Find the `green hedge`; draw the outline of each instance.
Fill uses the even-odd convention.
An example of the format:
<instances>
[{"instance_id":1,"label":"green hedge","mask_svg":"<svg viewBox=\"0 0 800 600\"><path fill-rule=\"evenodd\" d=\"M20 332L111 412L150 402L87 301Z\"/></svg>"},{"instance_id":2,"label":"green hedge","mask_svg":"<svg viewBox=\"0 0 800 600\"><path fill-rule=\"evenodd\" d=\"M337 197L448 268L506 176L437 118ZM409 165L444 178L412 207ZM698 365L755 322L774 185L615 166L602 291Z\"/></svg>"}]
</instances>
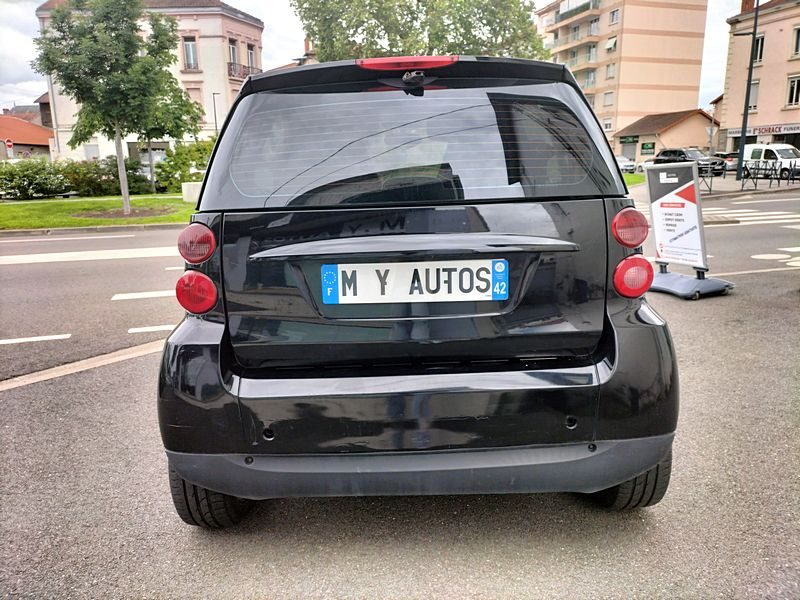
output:
<instances>
[{"instance_id":1,"label":"green hedge","mask_svg":"<svg viewBox=\"0 0 800 600\"><path fill-rule=\"evenodd\" d=\"M73 192L81 196L102 196L117 195L121 194L117 166L116 157L110 156L101 160L87 161L74 161L70 160L50 162L44 159L26 159L15 162L0 161L0 192L5 197L23 200L35 198L46 198ZM140 172L141 166L138 161L127 159L125 162L130 194L146 194L151 192L147 177Z\"/></svg>"}]
</instances>

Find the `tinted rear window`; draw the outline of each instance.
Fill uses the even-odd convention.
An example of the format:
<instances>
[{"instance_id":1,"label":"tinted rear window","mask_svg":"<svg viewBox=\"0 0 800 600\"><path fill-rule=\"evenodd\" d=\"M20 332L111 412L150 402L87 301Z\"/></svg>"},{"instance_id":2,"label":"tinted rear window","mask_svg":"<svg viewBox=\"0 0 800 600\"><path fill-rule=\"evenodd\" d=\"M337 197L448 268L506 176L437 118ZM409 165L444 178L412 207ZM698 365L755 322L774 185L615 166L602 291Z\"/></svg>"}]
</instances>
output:
<instances>
[{"instance_id":1,"label":"tinted rear window","mask_svg":"<svg viewBox=\"0 0 800 600\"><path fill-rule=\"evenodd\" d=\"M451 203L500 199L610 195L620 191L601 153L579 118L565 103L541 93L557 84L427 90L421 98L399 90L322 93L287 93L265 92L249 95L239 103L211 166L202 202L202 209L281 207L406 205L416 203Z\"/></svg>"}]
</instances>

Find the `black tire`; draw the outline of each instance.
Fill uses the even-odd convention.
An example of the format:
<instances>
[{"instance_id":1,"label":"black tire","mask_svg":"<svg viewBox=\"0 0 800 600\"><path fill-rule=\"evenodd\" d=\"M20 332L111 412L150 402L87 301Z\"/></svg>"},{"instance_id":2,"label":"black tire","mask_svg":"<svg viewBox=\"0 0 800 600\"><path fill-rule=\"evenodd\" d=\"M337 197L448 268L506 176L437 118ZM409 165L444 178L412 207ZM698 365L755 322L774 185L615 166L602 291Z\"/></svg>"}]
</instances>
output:
<instances>
[{"instance_id":1,"label":"black tire","mask_svg":"<svg viewBox=\"0 0 800 600\"><path fill-rule=\"evenodd\" d=\"M790 170L787 168L785 168L780 170L780 179L783 180L788 180L790 177Z\"/></svg>"},{"instance_id":2,"label":"black tire","mask_svg":"<svg viewBox=\"0 0 800 600\"><path fill-rule=\"evenodd\" d=\"M669 484L671 472L672 456L670 451L663 460L650 470L619 485L592 494L592 498L600 505L611 510L621 511L642 508L657 504L664 497Z\"/></svg>"},{"instance_id":3,"label":"black tire","mask_svg":"<svg viewBox=\"0 0 800 600\"><path fill-rule=\"evenodd\" d=\"M245 517L252 507L253 501L239 498L212 491L190 483L179 476L172 467L169 467L169 478L171 495L176 511L182 520L188 524L204 528L215 529L229 527L237 524Z\"/></svg>"}]
</instances>

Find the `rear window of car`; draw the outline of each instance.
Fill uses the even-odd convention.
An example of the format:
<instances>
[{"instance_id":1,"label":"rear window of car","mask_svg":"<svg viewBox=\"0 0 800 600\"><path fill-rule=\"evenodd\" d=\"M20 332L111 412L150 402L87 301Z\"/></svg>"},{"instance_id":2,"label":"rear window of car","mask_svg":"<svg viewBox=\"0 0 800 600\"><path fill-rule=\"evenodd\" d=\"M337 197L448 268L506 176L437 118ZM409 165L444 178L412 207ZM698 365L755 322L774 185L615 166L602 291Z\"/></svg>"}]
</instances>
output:
<instances>
[{"instance_id":1,"label":"rear window of car","mask_svg":"<svg viewBox=\"0 0 800 600\"><path fill-rule=\"evenodd\" d=\"M453 203L499 199L616 195L620 190L597 146L576 114L559 99L543 96L541 84L520 86L443 89L428 89L420 97L392 88L369 91L317 93L260 92L245 97L238 105L221 140L209 172L200 208L207 211L227 208L397 205L419 203Z\"/></svg>"}]
</instances>

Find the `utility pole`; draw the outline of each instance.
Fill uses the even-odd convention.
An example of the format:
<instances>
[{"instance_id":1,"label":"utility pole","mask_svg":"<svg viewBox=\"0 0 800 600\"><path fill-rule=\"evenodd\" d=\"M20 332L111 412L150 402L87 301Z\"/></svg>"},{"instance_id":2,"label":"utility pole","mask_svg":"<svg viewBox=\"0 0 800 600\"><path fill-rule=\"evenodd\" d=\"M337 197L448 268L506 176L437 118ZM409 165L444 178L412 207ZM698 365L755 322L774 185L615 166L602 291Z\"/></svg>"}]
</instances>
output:
<instances>
[{"instance_id":1,"label":"utility pole","mask_svg":"<svg viewBox=\"0 0 800 600\"><path fill-rule=\"evenodd\" d=\"M744 152L748 123L750 96L752 81L753 69L753 65L755 58L759 9L759 0L755 0L753 28L751 32L741 32L732 34L735 36L740 36L751 35L751 42L750 57L748 67L748 74L745 95L742 123L738 153L736 180L740 181L742 177L744 165Z\"/></svg>"},{"instance_id":2,"label":"utility pole","mask_svg":"<svg viewBox=\"0 0 800 600\"><path fill-rule=\"evenodd\" d=\"M216 107L216 96L222 94L217 92L213 92L212 95L213 112L214 120L215 131L215 135L218 135L218 127Z\"/></svg>"}]
</instances>

